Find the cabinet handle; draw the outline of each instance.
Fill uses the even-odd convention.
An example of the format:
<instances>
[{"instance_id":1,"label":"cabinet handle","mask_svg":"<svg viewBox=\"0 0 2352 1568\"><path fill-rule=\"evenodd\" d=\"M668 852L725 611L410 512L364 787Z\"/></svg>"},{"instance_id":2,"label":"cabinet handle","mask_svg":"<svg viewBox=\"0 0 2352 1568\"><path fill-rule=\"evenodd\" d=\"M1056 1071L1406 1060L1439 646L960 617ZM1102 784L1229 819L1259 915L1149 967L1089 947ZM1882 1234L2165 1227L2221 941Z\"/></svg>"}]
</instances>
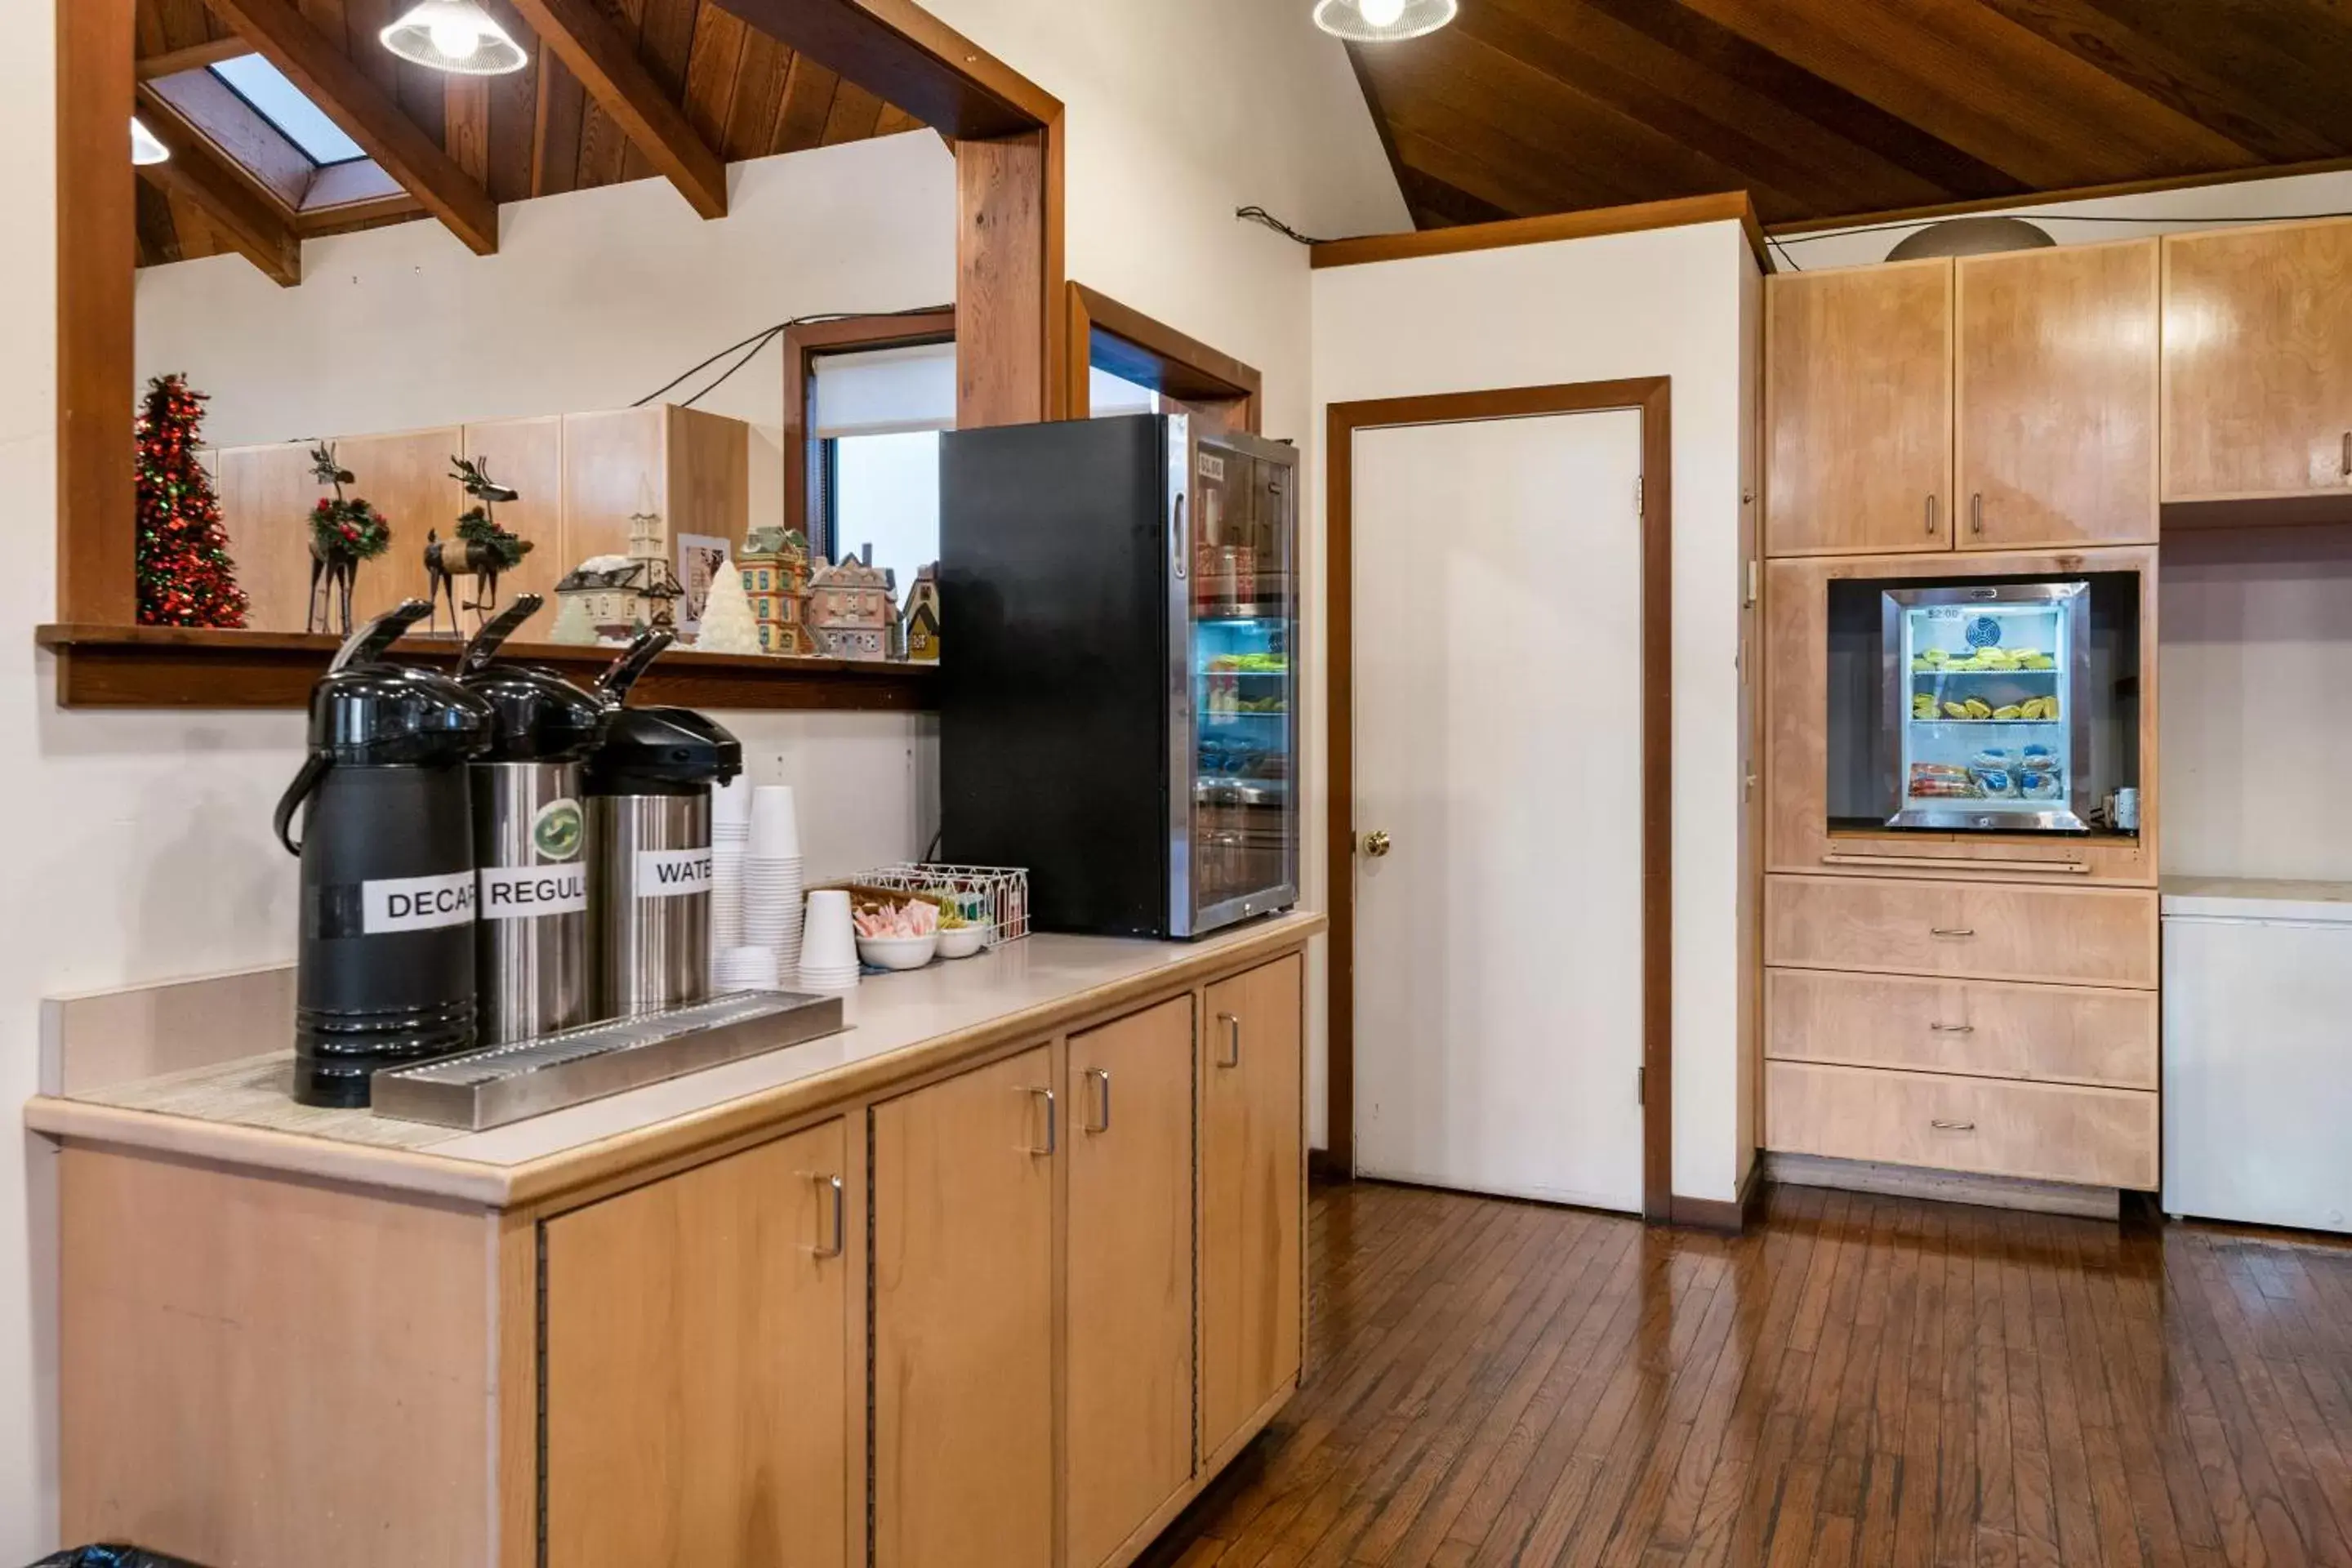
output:
<instances>
[{"instance_id":1,"label":"cabinet handle","mask_svg":"<svg viewBox=\"0 0 2352 1568\"><path fill-rule=\"evenodd\" d=\"M1926 533L1932 536L1937 532L1937 498L1933 494L1929 494L1926 499Z\"/></svg>"},{"instance_id":2,"label":"cabinet handle","mask_svg":"<svg viewBox=\"0 0 2352 1568\"><path fill-rule=\"evenodd\" d=\"M1971 1034L1975 1032L1973 1026L1963 1024L1948 1024L1937 1022L1930 1025L1931 1032L1953 1034Z\"/></svg>"},{"instance_id":3,"label":"cabinet handle","mask_svg":"<svg viewBox=\"0 0 2352 1568\"><path fill-rule=\"evenodd\" d=\"M1218 1020L1227 1030L1228 1052L1215 1064L1222 1068L1234 1068L1240 1066L1242 1028L1239 1016L1232 1014L1218 1014Z\"/></svg>"},{"instance_id":4,"label":"cabinet handle","mask_svg":"<svg viewBox=\"0 0 2352 1568\"><path fill-rule=\"evenodd\" d=\"M1045 1108L1046 1138L1044 1148L1031 1147L1028 1151L1033 1156L1045 1157L1055 1155L1058 1149L1058 1117L1056 1097L1050 1088L1031 1088L1019 1091L1041 1098Z\"/></svg>"},{"instance_id":5,"label":"cabinet handle","mask_svg":"<svg viewBox=\"0 0 2352 1568\"><path fill-rule=\"evenodd\" d=\"M1976 933L1972 928L1931 928L1931 935L1937 938L1951 939L1971 939Z\"/></svg>"},{"instance_id":6,"label":"cabinet handle","mask_svg":"<svg viewBox=\"0 0 2352 1568\"><path fill-rule=\"evenodd\" d=\"M1971 495L1971 530L1974 534L1979 535L1983 534L1983 500L1981 492L1976 492Z\"/></svg>"},{"instance_id":7,"label":"cabinet handle","mask_svg":"<svg viewBox=\"0 0 2352 1568\"><path fill-rule=\"evenodd\" d=\"M2342 447L2342 466L2341 470L2345 482L2352 485L2352 430L2347 430L2343 436Z\"/></svg>"},{"instance_id":8,"label":"cabinet handle","mask_svg":"<svg viewBox=\"0 0 2352 1568\"><path fill-rule=\"evenodd\" d=\"M809 1247L813 1257L821 1259L839 1258L845 1255L846 1241L845 1191L843 1178L837 1174L829 1175L816 1174L811 1178L818 1189L821 1201L829 1190L832 1216L832 1241L830 1246L817 1245Z\"/></svg>"},{"instance_id":9,"label":"cabinet handle","mask_svg":"<svg viewBox=\"0 0 2352 1568\"><path fill-rule=\"evenodd\" d=\"M1112 1119L1112 1097L1111 1076L1107 1069L1095 1068L1086 1069L1085 1076L1097 1083L1100 1118L1097 1123L1085 1125L1083 1130L1089 1134L1106 1133L1110 1130Z\"/></svg>"},{"instance_id":10,"label":"cabinet handle","mask_svg":"<svg viewBox=\"0 0 2352 1568\"><path fill-rule=\"evenodd\" d=\"M1976 1124L1972 1121L1940 1120L1931 1120L1931 1128L1940 1131L1970 1131L1975 1130Z\"/></svg>"}]
</instances>

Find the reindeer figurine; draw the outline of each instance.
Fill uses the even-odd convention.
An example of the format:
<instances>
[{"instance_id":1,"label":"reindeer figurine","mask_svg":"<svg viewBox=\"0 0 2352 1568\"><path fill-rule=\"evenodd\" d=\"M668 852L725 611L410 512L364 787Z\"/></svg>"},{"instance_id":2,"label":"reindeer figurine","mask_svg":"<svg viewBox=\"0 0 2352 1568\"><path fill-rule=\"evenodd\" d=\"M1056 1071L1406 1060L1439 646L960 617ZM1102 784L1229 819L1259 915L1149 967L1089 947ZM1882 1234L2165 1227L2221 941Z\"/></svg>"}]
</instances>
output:
<instances>
[{"instance_id":1,"label":"reindeer figurine","mask_svg":"<svg viewBox=\"0 0 2352 1568\"><path fill-rule=\"evenodd\" d=\"M480 584L475 600L461 608L476 612L478 626L496 607L499 575L519 564L534 544L495 523L494 505L519 500L519 491L491 480L485 463L453 457L451 478L458 479L477 504L459 518L455 539L440 542L436 531L429 531L424 557L428 581L427 601L434 605L432 626L437 627L438 601L447 598L454 632L463 630L454 579L463 576L475 577Z\"/></svg>"},{"instance_id":2,"label":"reindeer figurine","mask_svg":"<svg viewBox=\"0 0 2352 1568\"><path fill-rule=\"evenodd\" d=\"M309 518L311 565L305 631L324 629L347 637L352 629L352 597L359 563L380 555L389 547L391 532L388 521L364 498L346 498L343 486L355 483L355 474L339 465L334 446L322 442L311 448L314 479L333 488L333 497L320 499ZM340 626L332 625L340 609Z\"/></svg>"}]
</instances>

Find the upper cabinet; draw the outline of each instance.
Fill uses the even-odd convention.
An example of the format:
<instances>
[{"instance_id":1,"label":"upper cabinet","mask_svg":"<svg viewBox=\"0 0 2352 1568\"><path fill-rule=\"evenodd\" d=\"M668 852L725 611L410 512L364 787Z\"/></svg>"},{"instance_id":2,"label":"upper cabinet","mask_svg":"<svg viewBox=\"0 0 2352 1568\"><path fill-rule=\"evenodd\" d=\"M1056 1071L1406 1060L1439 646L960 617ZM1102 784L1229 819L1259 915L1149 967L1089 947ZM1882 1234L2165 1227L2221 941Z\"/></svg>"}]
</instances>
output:
<instances>
[{"instance_id":1,"label":"upper cabinet","mask_svg":"<svg viewBox=\"0 0 2352 1568\"><path fill-rule=\"evenodd\" d=\"M1775 275L1767 291L1766 354L1769 435L1766 504L1767 551L1775 556L1948 550L1952 541L1951 473L1953 266L1947 258L1832 271Z\"/></svg>"},{"instance_id":2,"label":"upper cabinet","mask_svg":"<svg viewBox=\"0 0 2352 1568\"><path fill-rule=\"evenodd\" d=\"M2171 236L2165 239L2164 361L2164 500L2198 500L2342 493L2352 481L2352 220L2320 221Z\"/></svg>"},{"instance_id":3,"label":"upper cabinet","mask_svg":"<svg viewBox=\"0 0 2352 1568\"><path fill-rule=\"evenodd\" d=\"M2044 248L1964 258L1957 262L1956 542L1959 549L2009 549L2154 542L2158 529L2157 489L2160 252L2158 240Z\"/></svg>"}]
</instances>

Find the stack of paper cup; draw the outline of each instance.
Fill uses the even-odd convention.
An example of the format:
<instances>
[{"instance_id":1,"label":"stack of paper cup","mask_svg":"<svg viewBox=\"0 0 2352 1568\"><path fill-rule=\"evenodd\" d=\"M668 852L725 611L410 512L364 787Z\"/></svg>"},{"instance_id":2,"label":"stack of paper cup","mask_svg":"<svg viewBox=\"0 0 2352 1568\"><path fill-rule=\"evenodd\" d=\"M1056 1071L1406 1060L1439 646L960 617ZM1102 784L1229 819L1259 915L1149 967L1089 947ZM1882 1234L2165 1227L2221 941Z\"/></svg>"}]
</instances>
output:
<instances>
[{"instance_id":1,"label":"stack of paper cup","mask_svg":"<svg viewBox=\"0 0 2352 1568\"><path fill-rule=\"evenodd\" d=\"M747 945L743 931L743 869L751 826L752 786L740 776L712 787L712 866L710 951L712 957L712 983L720 989L740 989L726 985L721 974L722 963L730 951Z\"/></svg>"},{"instance_id":2,"label":"stack of paper cup","mask_svg":"<svg viewBox=\"0 0 2352 1568\"><path fill-rule=\"evenodd\" d=\"M803 870L793 793L790 786L761 785L751 792L746 855L742 863L741 944L769 949L776 954L781 973L789 976L801 963Z\"/></svg>"},{"instance_id":3,"label":"stack of paper cup","mask_svg":"<svg viewBox=\"0 0 2352 1568\"><path fill-rule=\"evenodd\" d=\"M801 989L814 991L845 991L857 986L859 969L849 894L842 890L818 890L808 895L803 943L800 952L798 976Z\"/></svg>"},{"instance_id":4,"label":"stack of paper cup","mask_svg":"<svg viewBox=\"0 0 2352 1568\"><path fill-rule=\"evenodd\" d=\"M715 963L714 988L720 993L750 991L774 991L780 989L780 973L776 954L770 949L738 945L721 952Z\"/></svg>"}]
</instances>

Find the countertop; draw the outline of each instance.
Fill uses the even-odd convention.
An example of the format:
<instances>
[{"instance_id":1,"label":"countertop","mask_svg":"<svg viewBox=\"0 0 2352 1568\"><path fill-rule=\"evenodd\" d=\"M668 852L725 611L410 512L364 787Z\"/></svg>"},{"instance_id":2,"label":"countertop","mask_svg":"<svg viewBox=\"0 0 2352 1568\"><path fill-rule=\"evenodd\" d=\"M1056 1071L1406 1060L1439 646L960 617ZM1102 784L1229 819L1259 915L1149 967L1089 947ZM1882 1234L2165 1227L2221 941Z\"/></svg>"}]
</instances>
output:
<instances>
[{"instance_id":1,"label":"countertop","mask_svg":"<svg viewBox=\"0 0 2352 1568\"><path fill-rule=\"evenodd\" d=\"M2167 876L2160 882L2161 911L2168 916L2315 921L2329 923L2352 922L2352 882L2220 877Z\"/></svg>"},{"instance_id":2,"label":"countertop","mask_svg":"<svg viewBox=\"0 0 2352 1568\"><path fill-rule=\"evenodd\" d=\"M290 1100L291 1050L264 1053L182 1073L27 1101L26 1125L50 1136L397 1189L500 1208L619 1169L797 1116L1024 1037L1042 1037L1076 1018L1288 952L1326 928L1321 914L1294 913L1265 919L1198 942L1181 943L1040 934L967 960L866 980L845 999L845 1031L488 1131L467 1131L393 1121L364 1111L306 1108Z\"/></svg>"}]
</instances>

